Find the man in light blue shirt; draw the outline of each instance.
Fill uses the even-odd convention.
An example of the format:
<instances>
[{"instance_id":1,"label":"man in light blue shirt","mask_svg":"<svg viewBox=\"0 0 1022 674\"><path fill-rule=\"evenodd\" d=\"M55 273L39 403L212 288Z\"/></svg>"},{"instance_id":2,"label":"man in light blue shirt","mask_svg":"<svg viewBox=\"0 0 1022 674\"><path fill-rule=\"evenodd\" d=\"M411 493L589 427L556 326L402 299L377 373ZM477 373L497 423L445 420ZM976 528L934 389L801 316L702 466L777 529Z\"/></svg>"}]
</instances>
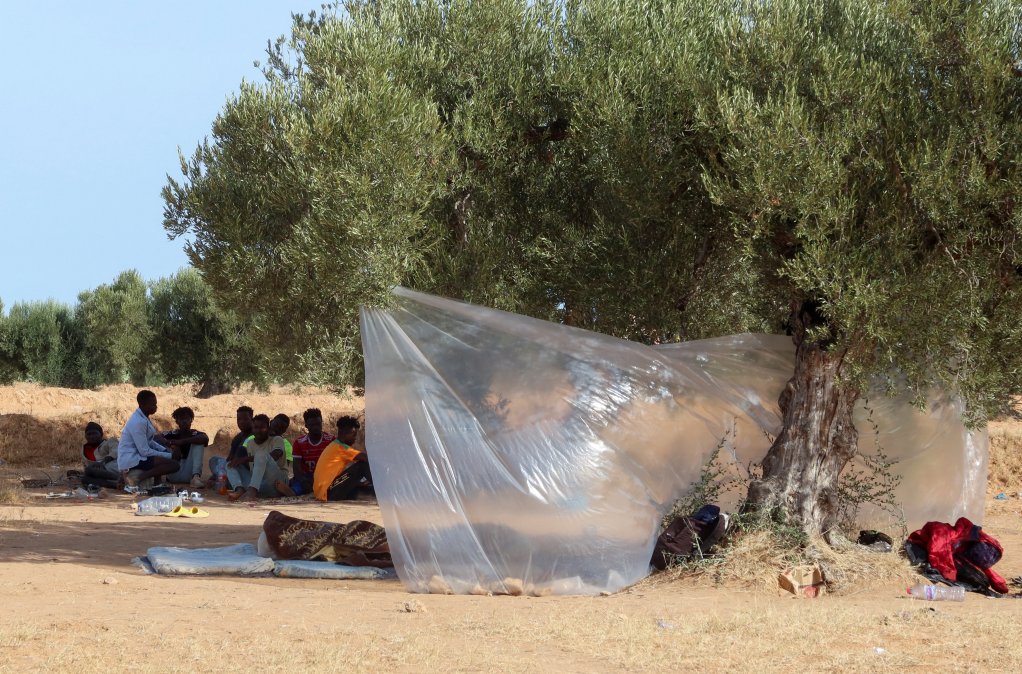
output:
<instances>
[{"instance_id":1,"label":"man in light blue shirt","mask_svg":"<svg viewBox=\"0 0 1022 674\"><path fill-rule=\"evenodd\" d=\"M138 407L128 420L123 429L117 451L117 463L127 485L134 486L144 480L176 472L179 468L178 456L175 456L176 450L170 450L159 442L162 438L148 418L157 411L157 397L152 391L142 390L137 395Z\"/></svg>"}]
</instances>

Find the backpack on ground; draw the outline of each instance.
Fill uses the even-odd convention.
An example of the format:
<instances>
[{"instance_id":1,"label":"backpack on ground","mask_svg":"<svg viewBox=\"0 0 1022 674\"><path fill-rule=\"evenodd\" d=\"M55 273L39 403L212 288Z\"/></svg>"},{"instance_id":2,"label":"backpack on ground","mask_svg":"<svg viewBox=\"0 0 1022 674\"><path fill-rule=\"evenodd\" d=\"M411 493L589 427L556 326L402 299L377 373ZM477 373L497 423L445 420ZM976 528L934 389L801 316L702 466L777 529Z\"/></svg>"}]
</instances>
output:
<instances>
[{"instance_id":1,"label":"backpack on ground","mask_svg":"<svg viewBox=\"0 0 1022 674\"><path fill-rule=\"evenodd\" d=\"M700 558L708 554L713 546L720 541L726 531L728 519L726 514L722 514L719 507L715 505L705 505L694 514L687 516L677 516L658 537L650 564L658 570L663 570L675 563L693 558Z\"/></svg>"}]
</instances>

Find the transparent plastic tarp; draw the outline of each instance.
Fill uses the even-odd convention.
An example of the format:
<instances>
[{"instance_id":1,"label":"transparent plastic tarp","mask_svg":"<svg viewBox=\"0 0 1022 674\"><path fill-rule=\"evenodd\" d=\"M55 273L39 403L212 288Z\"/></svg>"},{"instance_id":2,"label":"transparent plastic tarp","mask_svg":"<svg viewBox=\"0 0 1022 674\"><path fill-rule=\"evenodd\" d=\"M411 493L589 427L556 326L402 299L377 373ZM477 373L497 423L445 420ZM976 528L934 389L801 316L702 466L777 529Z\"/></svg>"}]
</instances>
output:
<instances>
[{"instance_id":1,"label":"transparent plastic tarp","mask_svg":"<svg viewBox=\"0 0 1022 674\"><path fill-rule=\"evenodd\" d=\"M776 401L793 368L793 347L789 337L747 334L655 348L583 330L397 288L399 307L391 311L363 309L361 326L366 368L366 443L391 552L400 578L414 592L584 594L619 590L646 576L661 516L694 482L718 444L735 471L763 458L780 425ZM961 514L981 521L986 470L986 435L966 431L956 404L935 396L925 414L912 408L906 399L877 395L857 415L861 451L870 456L880 446L902 479L897 494L909 527L931 519L952 521Z\"/></svg>"}]
</instances>

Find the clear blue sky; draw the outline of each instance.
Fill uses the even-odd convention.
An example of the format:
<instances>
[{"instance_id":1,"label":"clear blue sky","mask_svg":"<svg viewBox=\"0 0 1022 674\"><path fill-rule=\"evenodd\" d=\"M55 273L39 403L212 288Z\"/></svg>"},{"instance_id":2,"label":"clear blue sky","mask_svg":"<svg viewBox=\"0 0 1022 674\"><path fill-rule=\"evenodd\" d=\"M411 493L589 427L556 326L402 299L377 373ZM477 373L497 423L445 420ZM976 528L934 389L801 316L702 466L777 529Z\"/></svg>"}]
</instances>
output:
<instances>
[{"instance_id":1,"label":"clear blue sky","mask_svg":"<svg viewBox=\"0 0 1022 674\"><path fill-rule=\"evenodd\" d=\"M120 271L136 267L147 280L166 276L188 264L180 240L169 241L162 227L162 190L168 174L179 176L178 146L188 155L210 131L213 119L243 79L254 81L262 77L252 62L264 59L267 40L290 32L291 14L319 10L320 0L292 0L54 1L39 3L0 0L0 58L5 70L0 95L0 221L4 252L0 266L0 296L7 310L14 302L51 298L73 304L79 291L112 281Z\"/></svg>"}]
</instances>

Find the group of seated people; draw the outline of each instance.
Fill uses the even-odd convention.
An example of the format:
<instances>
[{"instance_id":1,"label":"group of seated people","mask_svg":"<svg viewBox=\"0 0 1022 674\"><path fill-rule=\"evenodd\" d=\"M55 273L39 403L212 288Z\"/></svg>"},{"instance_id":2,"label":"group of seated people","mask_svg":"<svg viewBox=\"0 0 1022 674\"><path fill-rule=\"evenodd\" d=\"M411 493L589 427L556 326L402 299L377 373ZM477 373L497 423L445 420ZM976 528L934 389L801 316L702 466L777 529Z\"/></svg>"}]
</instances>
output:
<instances>
[{"instance_id":1,"label":"group of seated people","mask_svg":"<svg viewBox=\"0 0 1022 674\"><path fill-rule=\"evenodd\" d=\"M227 457L213 456L207 462L212 475L208 482L202 479L203 458L210 439L207 434L192 428L195 413L188 407L177 408L172 415L177 429L164 433L158 432L149 417L157 411L157 397L152 391L144 390L137 394L138 407L124 426L120 439L106 439L100 425L94 421L87 424L82 452L86 478L101 485L134 487L147 480L186 484L196 489L215 486L232 500L250 500L312 493L320 501L352 500L362 491L374 493L367 452L353 448L360 425L355 417L343 416L336 421L337 436L324 432L322 412L314 408L305 410L303 418L307 433L292 443L284 437L290 425L288 414L277 414L272 420L266 414L254 414L251 407L243 406L237 409L238 434L233 437Z\"/></svg>"}]
</instances>

